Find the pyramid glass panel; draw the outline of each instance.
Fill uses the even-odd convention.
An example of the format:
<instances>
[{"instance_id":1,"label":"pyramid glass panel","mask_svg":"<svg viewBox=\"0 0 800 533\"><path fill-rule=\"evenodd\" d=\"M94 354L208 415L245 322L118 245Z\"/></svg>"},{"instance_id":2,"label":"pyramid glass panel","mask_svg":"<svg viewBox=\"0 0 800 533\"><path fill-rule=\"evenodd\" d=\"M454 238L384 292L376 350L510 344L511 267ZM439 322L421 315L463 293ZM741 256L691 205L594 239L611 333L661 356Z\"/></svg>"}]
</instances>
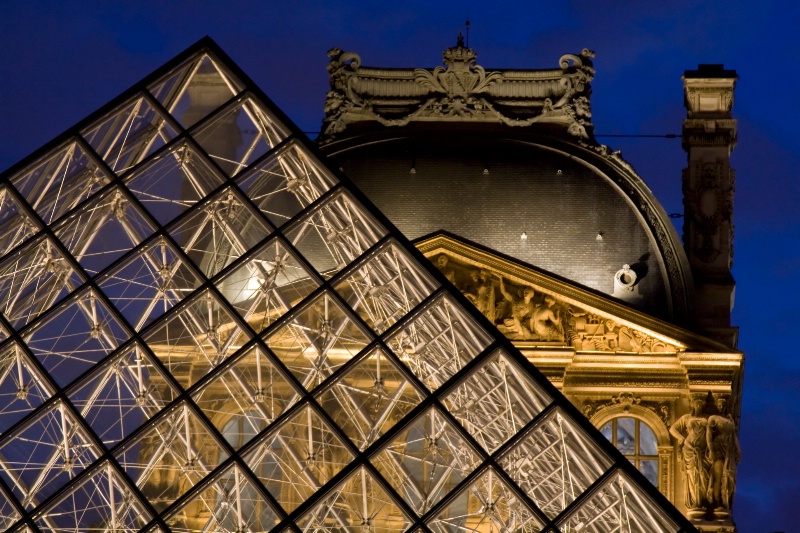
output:
<instances>
[{"instance_id":1,"label":"pyramid glass panel","mask_svg":"<svg viewBox=\"0 0 800 533\"><path fill-rule=\"evenodd\" d=\"M159 237L140 248L130 257L103 276L98 282L99 287L129 323L138 331L155 319L168 311L175 305L183 300L202 284L202 279L165 237Z\"/></svg>"},{"instance_id":2,"label":"pyramid glass panel","mask_svg":"<svg viewBox=\"0 0 800 533\"><path fill-rule=\"evenodd\" d=\"M128 338L128 334L103 301L90 288L78 293L68 301L40 320L25 332L24 339L31 351L59 385L64 386L101 360Z\"/></svg>"},{"instance_id":3,"label":"pyramid glass panel","mask_svg":"<svg viewBox=\"0 0 800 533\"><path fill-rule=\"evenodd\" d=\"M273 529L280 520L277 513L272 509L259 489L239 467L233 466L226 469L194 493L177 509L169 514L166 519L173 533L192 533L202 531L209 531L217 533L237 533L242 532L265 533Z\"/></svg>"},{"instance_id":4,"label":"pyramid glass panel","mask_svg":"<svg viewBox=\"0 0 800 533\"><path fill-rule=\"evenodd\" d=\"M62 298L82 284L84 280L80 273L74 270L71 264L56 245L47 237L41 237L27 244L16 253L10 254L0 263L0 301L2 314L14 328L20 329L50 308Z\"/></svg>"},{"instance_id":5,"label":"pyramid glass panel","mask_svg":"<svg viewBox=\"0 0 800 533\"><path fill-rule=\"evenodd\" d=\"M270 349L303 385L308 391L313 389L364 348L370 340L369 336L357 323L335 298L328 293L322 293L300 311L282 322L273 332L265 338L265 342Z\"/></svg>"},{"instance_id":6,"label":"pyramid glass panel","mask_svg":"<svg viewBox=\"0 0 800 533\"><path fill-rule=\"evenodd\" d=\"M347 302L376 333L382 333L398 320L407 314L433 292L437 285L413 260L392 241L388 241L361 261L340 283L336 284L336 290L345 298Z\"/></svg>"},{"instance_id":7,"label":"pyramid glass panel","mask_svg":"<svg viewBox=\"0 0 800 533\"><path fill-rule=\"evenodd\" d=\"M604 533L610 531L618 531L622 533L662 533L678 531L678 527L651 499L641 488L632 483L623 472L615 472L598 487L566 517L560 521L559 526L563 533Z\"/></svg>"},{"instance_id":8,"label":"pyramid glass panel","mask_svg":"<svg viewBox=\"0 0 800 533\"><path fill-rule=\"evenodd\" d=\"M330 386L325 388L318 396L318 402L333 420L359 449L363 450L386 432L422 401L423 397L401 367L379 347L361 357L358 363L347 370Z\"/></svg>"},{"instance_id":9,"label":"pyramid glass panel","mask_svg":"<svg viewBox=\"0 0 800 533\"><path fill-rule=\"evenodd\" d=\"M112 531L121 533L136 532L148 522L151 516L144 505L139 501L125 480L108 460L97 466L89 475L83 477L55 500L49 504L41 511L36 513L36 523L41 530L50 533L69 533L77 531Z\"/></svg>"},{"instance_id":10,"label":"pyramid glass panel","mask_svg":"<svg viewBox=\"0 0 800 533\"><path fill-rule=\"evenodd\" d=\"M243 169L277 145L288 136L288 130L252 96L245 96L238 101L219 111L193 133L193 137L228 176L235 176Z\"/></svg>"},{"instance_id":11,"label":"pyramid glass panel","mask_svg":"<svg viewBox=\"0 0 800 533\"><path fill-rule=\"evenodd\" d=\"M487 333L448 295L441 293L412 316L397 332L389 337L388 344L393 351L430 390L436 390L471 360L479 354L489 345L490 339Z\"/></svg>"},{"instance_id":12,"label":"pyramid glass panel","mask_svg":"<svg viewBox=\"0 0 800 533\"><path fill-rule=\"evenodd\" d=\"M266 350L257 345L240 355L218 372L203 386L193 394L194 401L212 423L234 449L238 449L251 440L302 397L297 389L281 372Z\"/></svg>"},{"instance_id":13,"label":"pyramid glass panel","mask_svg":"<svg viewBox=\"0 0 800 533\"><path fill-rule=\"evenodd\" d=\"M487 451L491 453L497 450L501 445L521 431L525 425L529 422L550 403L548 396L505 352L499 350L487 358L450 392L442 399L445 406L481 445Z\"/></svg>"},{"instance_id":14,"label":"pyramid glass panel","mask_svg":"<svg viewBox=\"0 0 800 533\"><path fill-rule=\"evenodd\" d=\"M344 441L336 435L327 421L309 404L298 410L260 441L244 458L250 468L260 480L264 486L286 511L291 512L309 498L343 468L355 458Z\"/></svg>"},{"instance_id":15,"label":"pyramid glass panel","mask_svg":"<svg viewBox=\"0 0 800 533\"><path fill-rule=\"evenodd\" d=\"M500 459L500 465L545 514L553 519L599 478L611 465L611 461L582 429L557 409L552 411L521 438L518 445Z\"/></svg>"},{"instance_id":16,"label":"pyramid glass panel","mask_svg":"<svg viewBox=\"0 0 800 533\"><path fill-rule=\"evenodd\" d=\"M104 364L96 368L69 391L69 399L105 445L110 448L147 422L177 397L176 389L153 361L140 344L134 344L124 348Z\"/></svg>"},{"instance_id":17,"label":"pyramid glass panel","mask_svg":"<svg viewBox=\"0 0 800 533\"><path fill-rule=\"evenodd\" d=\"M396 434L392 442L377 455L370 460L391 485L420 516L427 512L471 473L480 463L482 458L465 439L461 432L434 408L430 408Z\"/></svg>"},{"instance_id":18,"label":"pyramid glass panel","mask_svg":"<svg viewBox=\"0 0 800 533\"><path fill-rule=\"evenodd\" d=\"M275 226L281 226L335 185L338 180L315 160L306 156L304 150L292 140L289 145L279 149L237 179L237 184L268 218Z\"/></svg>"},{"instance_id":19,"label":"pyramid glass panel","mask_svg":"<svg viewBox=\"0 0 800 533\"><path fill-rule=\"evenodd\" d=\"M268 326L295 306L320 285L317 278L286 246L280 239L274 239L249 256L242 264L216 282L216 286L227 300L258 334Z\"/></svg>"},{"instance_id":20,"label":"pyramid glass panel","mask_svg":"<svg viewBox=\"0 0 800 533\"><path fill-rule=\"evenodd\" d=\"M116 174L120 175L154 151L163 146L177 135L177 131L151 103L143 92L80 133L84 138Z\"/></svg>"},{"instance_id":21,"label":"pyramid glass panel","mask_svg":"<svg viewBox=\"0 0 800 533\"><path fill-rule=\"evenodd\" d=\"M172 114L184 127L190 127L242 90L243 85L231 75L226 68L208 54L201 53L191 58L165 75L147 88L168 112Z\"/></svg>"},{"instance_id":22,"label":"pyramid glass panel","mask_svg":"<svg viewBox=\"0 0 800 533\"><path fill-rule=\"evenodd\" d=\"M188 388L238 350L249 340L249 335L236 323L228 310L212 292L204 292L199 294L153 326L144 337L146 344L171 374L183 387Z\"/></svg>"},{"instance_id":23,"label":"pyramid glass panel","mask_svg":"<svg viewBox=\"0 0 800 533\"><path fill-rule=\"evenodd\" d=\"M10 178L12 183L25 198L40 217L48 224L62 216L109 182L110 178L87 152L78 141L72 141L55 149L25 170Z\"/></svg>"},{"instance_id":24,"label":"pyramid glass panel","mask_svg":"<svg viewBox=\"0 0 800 533\"><path fill-rule=\"evenodd\" d=\"M437 533L457 533L467 531L475 532L492 531L515 533L537 533L543 530L543 525L541 520L493 469L488 469L476 479L457 493L440 512L435 515L427 524L431 530Z\"/></svg>"},{"instance_id":25,"label":"pyramid glass panel","mask_svg":"<svg viewBox=\"0 0 800 533\"><path fill-rule=\"evenodd\" d=\"M189 140L181 140L149 159L126 178L126 186L160 224L167 224L219 186L224 181L221 176Z\"/></svg>"},{"instance_id":26,"label":"pyramid glass panel","mask_svg":"<svg viewBox=\"0 0 800 533\"><path fill-rule=\"evenodd\" d=\"M12 488L14 494L22 504L29 509L37 506L71 479L91 465L103 452L92 440L79 418L63 402L57 401L42 409L24 424L12 432L6 434L0 442L0 475Z\"/></svg>"},{"instance_id":27,"label":"pyramid glass panel","mask_svg":"<svg viewBox=\"0 0 800 533\"><path fill-rule=\"evenodd\" d=\"M145 430L115 454L122 467L147 499L158 511L162 511L168 506L202 480L224 460L229 456L215 436L205 425L187 402L181 402L164 413Z\"/></svg>"},{"instance_id":28,"label":"pyramid glass panel","mask_svg":"<svg viewBox=\"0 0 800 533\"><path fill-rule=\"evenodd\" d=\"M95 274L136 246L155 231L155 230L122 189L114 188L92 200L80 210L74 212L59 224L54 231L59 239L71 253L90 274Z\"/></svg>"},{"instance_id":29,"label":"pyramid glass panel","mask_svg":"<svg viewBox=\"0 0 800 533\"><path fill-rule=\"evenodd\" d=\"M169 230L171 235L200 270L208 277L212 277L271 233L271 228L240 197L231 187L212 197L208 202L189 213L180 220Z\"/></svg>"},{"instance_id":30,"label":"pyramid glass panel","mask_svg":"<svg viewBox=\"0 0 800 533\"><path fill-rule=\"evenodd\" d=\"M349 264L386 234L386 230L370 215L346 193L340 189L334 194L327 197L314 207L311 213L295 223L286 232L292 243L320 274L328 278Z\"/></svg>"},{"instance_id":31,"label":"pyramid glass panel","mask_svg":"<svg viewBox=\"0 0 800 533\"><path fill-rule=\"evenodd\" d=\"M0 348L0 435L6 432L10 427L43 403L54 394L55 390L24 350L20 345L13 341Z\"/></svg>"},{"instance_id":32,"label":"pyramid glass panel","mask_svg":"<svg viewBox=\"0 0 800 533\"><path fill-rule=\"evenodd\" d=\"M354 187L344 174L317 158L311 145L211 41L206 38L87 120L41 150L42 156L0 178L0 528L15 531L216 531L437 532L494 531L690 531L694 530L522 355L472 307ZM643 447L655 440L639 430Z\"/></svg>"},{"instance_id":33,"label":"pyramid glass panel","mask_svg":"<svg viewBox=\"0 0 800 533\"><path fill-rule=\"evenodd\" d=\"M302 532L328 532L339 531L349 533L357 533L367 531L377 533L392 533L405 531L412 523L389 494L366 468L361 467L333 490L316 506L296 521Z\"/></svg>"},{"instance_id":34,"label":"pyramid glass panel","mask_svg":"<svg viewBox=\"0 0 800 533\"><path fill-rule=\"evenodd\" d=\"M12 249L26 240L38 231L39 227L32 216L27 211L23 204L16 200L12 191L8 186L0 186L0 258Z\"/></svg>"}]
</instances>

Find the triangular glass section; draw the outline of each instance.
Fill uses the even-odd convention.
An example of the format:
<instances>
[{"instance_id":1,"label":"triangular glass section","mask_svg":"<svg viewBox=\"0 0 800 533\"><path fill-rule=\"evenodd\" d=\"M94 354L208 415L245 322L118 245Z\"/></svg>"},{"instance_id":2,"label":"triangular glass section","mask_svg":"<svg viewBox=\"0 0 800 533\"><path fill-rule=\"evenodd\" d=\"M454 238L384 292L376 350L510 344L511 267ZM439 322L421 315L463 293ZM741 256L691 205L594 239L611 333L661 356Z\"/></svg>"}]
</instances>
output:
<instances>
[{"instance_id":1,"label":"triangular glass section","mask_svg":"<svg viewBox=\"0 0 800 533\"><path fill-rule=\"evenodd\" d=\"M39 156L0 177L0 494L0 527L46 531L339 531L343 532L458 531L585 532L626 531L690 532L694 529L595 428L373 207L338 169L328 167L308 141L212 41L205 39L43 150Z\"/></svg>"}]
</instances>

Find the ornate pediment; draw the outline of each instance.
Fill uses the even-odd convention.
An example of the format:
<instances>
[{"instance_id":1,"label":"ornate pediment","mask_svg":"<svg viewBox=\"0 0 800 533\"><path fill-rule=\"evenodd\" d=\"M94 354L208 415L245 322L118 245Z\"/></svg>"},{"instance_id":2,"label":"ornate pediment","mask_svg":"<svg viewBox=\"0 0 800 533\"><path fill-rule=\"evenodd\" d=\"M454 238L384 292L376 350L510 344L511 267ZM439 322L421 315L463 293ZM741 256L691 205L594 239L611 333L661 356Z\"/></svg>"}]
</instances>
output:
<instances>
[{"instance_id":1,"label":"ornate pediment","mask_svg":"<svg viewBox=\"0 0 800 533\"><path fill-rule=\"evenodd\" d=\"M595 72L591 62L595 54L586 48L579 54L565 54L559 59L559 69L541 70L486 70L476 63L477 54L466 46L460 34L456 46L446 49L443 54L443 65L430 69L386 69L362 67L360 55L335 48L330 50L328 68L331 90L327 93L321 142L328 142L352 124L373 122L386 126L404 126L414 121L429 122L456 121L493 122L519 127L541 122L563 125L570 135L579 139L588 139L591 132L590 82Z\"/></svg>"},{"instance_id":2,"label":"ornate pediment","mask_svg":"<svg viewBox=\"0 0 800 533\"><path fill-rule=\"evenodd\" d=\"M417 246L452 283L502 332L517 344L524 347L536 345L571 348L577 352L652 353L677 353L687 351L719 351L722 347L713 341L674 326L633 309L621 303L578 286L470 243L466 243L449 234L440 234L417 242Z\"/></svg>"}]
</instances>

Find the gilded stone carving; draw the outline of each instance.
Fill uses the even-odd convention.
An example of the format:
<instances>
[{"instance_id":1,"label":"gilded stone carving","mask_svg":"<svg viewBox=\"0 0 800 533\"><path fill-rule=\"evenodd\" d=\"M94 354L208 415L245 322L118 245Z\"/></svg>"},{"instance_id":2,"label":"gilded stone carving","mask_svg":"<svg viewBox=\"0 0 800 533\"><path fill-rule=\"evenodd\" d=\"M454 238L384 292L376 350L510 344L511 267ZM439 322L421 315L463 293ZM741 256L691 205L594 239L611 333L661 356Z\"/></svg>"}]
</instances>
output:
<instances>
[{"instance_id":1,"label":"gilded stone carving","mask_svg":"<svg viewBox=\"0 0 800 533\"><path fill-rule=\"evenodd\" d=\"M612 317L595 313L568 302L554 294L538 291L533 286L517 282L511 282L496 270L463 264L443 253L436 256L435 265L493 324L511 340L552 342L567 345L581 351L633 352L638 353L661 352L673 352L676 348L643 332L618 322Z\"/></svg>"},{"instance_id":2,"label":"gilded stone carving","mask_svg":"<svg viewBox=\"0 0 800 533\"><path fill-rule=\"evenodd\" d=\"M644 400L640 397L630 392L623 391L607 400L597 400L599 401L585 400L582 402L581 409L584 415L589 418L602 411L611 407L622 406L623 412L629 412L632 405L645 408L656 414L663 424L665 428L669 429L669 425L671 418L671 409L669 403L665 402L652 401Z\"/></svg>"},{"instance_id":3,"label":"gilded stone carving","mask_svg":"<svg viewBox=\"0 0 800 533\"><path fill-rule=\"evenodd\" d=\"M728 519L730 515L736 481L736 468L741 458L741 452L738 441L736 424L728 411L728 395L715 395L717 414L709 417L706 430L706 437L710 463L709 483L707 493L707 499L711 507L715 519Z\"/></svg>"},{"instance_id":4,"label":"gilded stone carving","mask_svg":"<svg viewBox=\"0 0 800 533\"><path fill-rule=\"evenodd\" d=\"M704 517L708 503L707 490L709 483L709 464L706 454L708 449L707 438L708 419L703 412L706 401L706 394L693 394L691 400L691 413L681 416L670 428L670 432L677 440L677 445L684 481L684 502L689 518L698 520Z\"/></svg>"}]
</instances>

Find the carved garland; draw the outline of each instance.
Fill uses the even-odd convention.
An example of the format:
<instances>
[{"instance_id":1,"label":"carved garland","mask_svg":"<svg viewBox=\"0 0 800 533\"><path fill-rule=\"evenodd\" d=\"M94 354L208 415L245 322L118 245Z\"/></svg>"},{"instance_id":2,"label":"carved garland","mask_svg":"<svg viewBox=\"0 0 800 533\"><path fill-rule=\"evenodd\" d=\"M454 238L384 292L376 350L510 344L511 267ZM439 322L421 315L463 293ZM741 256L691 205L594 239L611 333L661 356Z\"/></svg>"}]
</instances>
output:
<instances>
[{"instance_id":1,"label":"carved garland","mask_svg":"<svg viewBox=\"0 0 800 533\"><path fill-rule=\"evenodd\" d=\"M653 412L661 421L666 429L669 429L672 417L671 407L669 402L661 402L644 400L630 392L621 392L607 400L584 400L581 407L582 412L587 418L591 418L598 413L612 407L622 406L624 412L629 412L632 406L639 406L647 409Z\"/></svg>"}]
</instances>

